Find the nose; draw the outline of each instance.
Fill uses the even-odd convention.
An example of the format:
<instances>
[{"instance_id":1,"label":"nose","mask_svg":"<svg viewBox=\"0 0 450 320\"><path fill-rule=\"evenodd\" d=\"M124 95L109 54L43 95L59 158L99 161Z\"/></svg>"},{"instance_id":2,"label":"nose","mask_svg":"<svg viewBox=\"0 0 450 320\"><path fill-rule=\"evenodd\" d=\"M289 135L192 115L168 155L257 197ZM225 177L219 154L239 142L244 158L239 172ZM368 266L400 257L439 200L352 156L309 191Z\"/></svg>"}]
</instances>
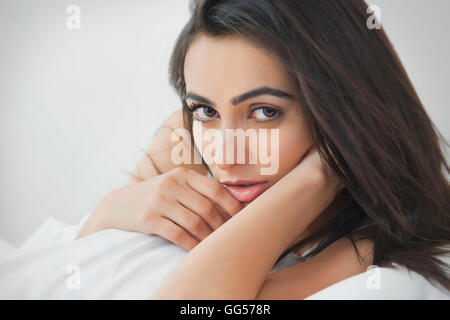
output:
<instances>
[{"instance_id":1,"label":"nose","mask_svg":"<svg viewBox=\"0 0 450 320\"><path fill-rule=\"evenodd\" d=\"M223 170L229 170L237 164L237 145L235 140L234 131L233 129L221 128L222 140L222 144L217 146L218 148L214 151L219 153L218 160L215 164L218 169Z\"/></svg>"},{"instance_id":2,"label":"nose","mask_svg":"<svg viewBox=\"0 0 450 320\"><path fill-rule=\"evenodd\" d=\"M223 171L227 171L234 167L236 165L234 164L230 164L225 163L221 164L215 164L215 166L219 169Z\"/></svg>"},{"instance_id":3,"label":"nose","mask_svg":"<svg viewBox=\"0 0 450 320\"><path fill-rule=\"evenodd\" d=\"M222 138L222 145L216 145L219 150L216 149L215 152L219 152L218 157L216 157L222 161L216 162L217 169L225 170L229 170L236 165L245 165L249 164L256 165L258 161L257 159L258 141L258 134L250 129L239 128L237 129L226 129L222 128L221 132Z\"/></svg>"}]
</instances>

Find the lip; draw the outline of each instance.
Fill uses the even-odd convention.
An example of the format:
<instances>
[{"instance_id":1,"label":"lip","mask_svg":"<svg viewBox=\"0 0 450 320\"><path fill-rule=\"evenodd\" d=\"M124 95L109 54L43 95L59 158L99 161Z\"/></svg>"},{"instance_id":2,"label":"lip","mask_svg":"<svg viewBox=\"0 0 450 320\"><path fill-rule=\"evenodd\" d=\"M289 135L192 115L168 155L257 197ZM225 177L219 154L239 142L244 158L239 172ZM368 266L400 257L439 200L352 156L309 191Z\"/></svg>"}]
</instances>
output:
<instances>
[{"instance_id":1,"label":"lip","mask_svg":"<svg viewBox=\"0 0 450 320\"><path fill-rule=\"evenodd\" d=\"M268 183L267 181L257 181L241 180L237 180L232 182L230 181L225 181L221 182L230 192L235 199L241 202L250 202L257 198L266 188ZM243 185L249 184L247 187Z\"/></svg>"}]
</instances>

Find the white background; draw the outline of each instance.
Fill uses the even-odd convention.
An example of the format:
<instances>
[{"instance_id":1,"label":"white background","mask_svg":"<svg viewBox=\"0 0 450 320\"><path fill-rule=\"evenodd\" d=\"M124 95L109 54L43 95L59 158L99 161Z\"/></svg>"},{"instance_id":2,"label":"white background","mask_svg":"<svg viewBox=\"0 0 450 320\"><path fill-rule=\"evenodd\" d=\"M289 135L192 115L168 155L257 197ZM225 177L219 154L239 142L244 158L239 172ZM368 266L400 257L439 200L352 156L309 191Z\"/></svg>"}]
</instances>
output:
<instances>
[{"instance_id":1,"label":"white background","mask_svg":"<svg viewBox=\"0 0 450 320\"><path fill-rule=\"evenodd\" d=\"M125 184L128 178L121 170L132 171L142 154L139 148L147 148L156 129L170 113L179 108L178 97L168 83L168 63L173 44L189 16L187 0L158 1L154 0L95 0L50 1L0 0L0 182L0 237L18 246L47 218L51 216L69 223L77 222L81 216L92 211L104 194ZM430 116L446 138L450 138L449 78L450 68L448 61L450 51L447 20L450 13L450 0L370 0L369 4L377 4L381 9L381 20L402 60ZM69 30L66 26L68 5L77 4L81 10L81 30Z\"/></svg>"}]
</instances>

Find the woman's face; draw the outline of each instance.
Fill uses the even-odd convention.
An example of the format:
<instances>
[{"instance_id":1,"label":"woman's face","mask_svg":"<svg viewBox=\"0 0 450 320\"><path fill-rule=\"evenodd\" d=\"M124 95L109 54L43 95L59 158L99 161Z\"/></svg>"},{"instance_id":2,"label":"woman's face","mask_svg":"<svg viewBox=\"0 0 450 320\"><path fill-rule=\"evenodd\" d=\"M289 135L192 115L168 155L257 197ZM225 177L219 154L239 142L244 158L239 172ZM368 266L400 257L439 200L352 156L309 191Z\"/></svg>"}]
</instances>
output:
<instances>
[{"instance_id":1,"label":"woman's face","mask_svg":"<svg viewBox=\"0 0 450 320\"><path fill-rule=\"evenodd\" d=\"M313 143L304 121L296 92L285 70L269 53L236 36L227 36L223 38L213 38L200 33L190 45L185 60L186 103L190 107L195 107L193 111L193 134L195 143L216 180L224 185L238 201L246 205L294 168ZM239 133L236 129L241 129L255 140L257 145L250 143L251 139L240 140L232 136ZM208 141L206 132L213 132L222 136L222 140L211 134ZM264 90L248 95L243 95L261 88L269 88L277 90ZM239 160L239 152L245 155L245 161ZM266 158L260 156L261 151Z\"/></svg>"}]
</instances>

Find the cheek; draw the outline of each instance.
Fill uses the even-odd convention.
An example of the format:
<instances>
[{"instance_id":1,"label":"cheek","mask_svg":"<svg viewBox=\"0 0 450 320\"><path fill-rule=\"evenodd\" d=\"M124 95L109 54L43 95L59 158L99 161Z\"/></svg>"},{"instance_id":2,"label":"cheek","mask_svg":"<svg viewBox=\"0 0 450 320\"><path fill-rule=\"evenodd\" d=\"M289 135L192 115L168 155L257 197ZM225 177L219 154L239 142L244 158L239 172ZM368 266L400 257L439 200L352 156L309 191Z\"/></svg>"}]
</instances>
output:
<instances>
[{"instance_id":1,"label":"cheek","mask_svg":"<svg viewBox=\"0 0 450 320\"><path fill-rule=\"evenodd\" d=\"M214 155L215 157L216 150L221 144L223 140L221 132L217 129L211 127L207 127L200 121L193 121L192 133L193 135L194 143L197 149L202 157L204 162L209 166L213 165L215 162Z\"/></svg>"},{"instance_id":2,"label":"cheek","mask_svg":"<svg viewBox=\"0 0 450 320\"><path fill-rule=\"evenodd\" d=\"M292 130L280 130L279 155L279 163L280 173L282 176L286 174L297 165L304 154L308 151L312 144L312 141L309 136L305 131L301 130L300 131L298 126Z\"/></svg>"},{"instance_id":3,"label":"cheek","mask_svg":"<svg viewBox=\"0 0 450 320\"><path fill-rule=\"evenodd\" d=\"M195 145L200 152L202 153L206 146L210 144L211 142L212 141L207 141L205 137L206 137L205 133L208 129L204 127L203 122L194 120L193 123L192 129L193 137Z\"/></svg>"},{"instance_id":4,"label":"cheek","mask_svg":"<svg viewBox=\"0 0 450 320\"><path fill-rule=\"evenodd\" d=\"M197 121L193 121L192 130L193 137L195 146L196 146L199 151L201 152L203 151L199 149L201 142L203 138L201 132L202 134L202 129L198 123Z\"/></svg>"}]
</instances>

